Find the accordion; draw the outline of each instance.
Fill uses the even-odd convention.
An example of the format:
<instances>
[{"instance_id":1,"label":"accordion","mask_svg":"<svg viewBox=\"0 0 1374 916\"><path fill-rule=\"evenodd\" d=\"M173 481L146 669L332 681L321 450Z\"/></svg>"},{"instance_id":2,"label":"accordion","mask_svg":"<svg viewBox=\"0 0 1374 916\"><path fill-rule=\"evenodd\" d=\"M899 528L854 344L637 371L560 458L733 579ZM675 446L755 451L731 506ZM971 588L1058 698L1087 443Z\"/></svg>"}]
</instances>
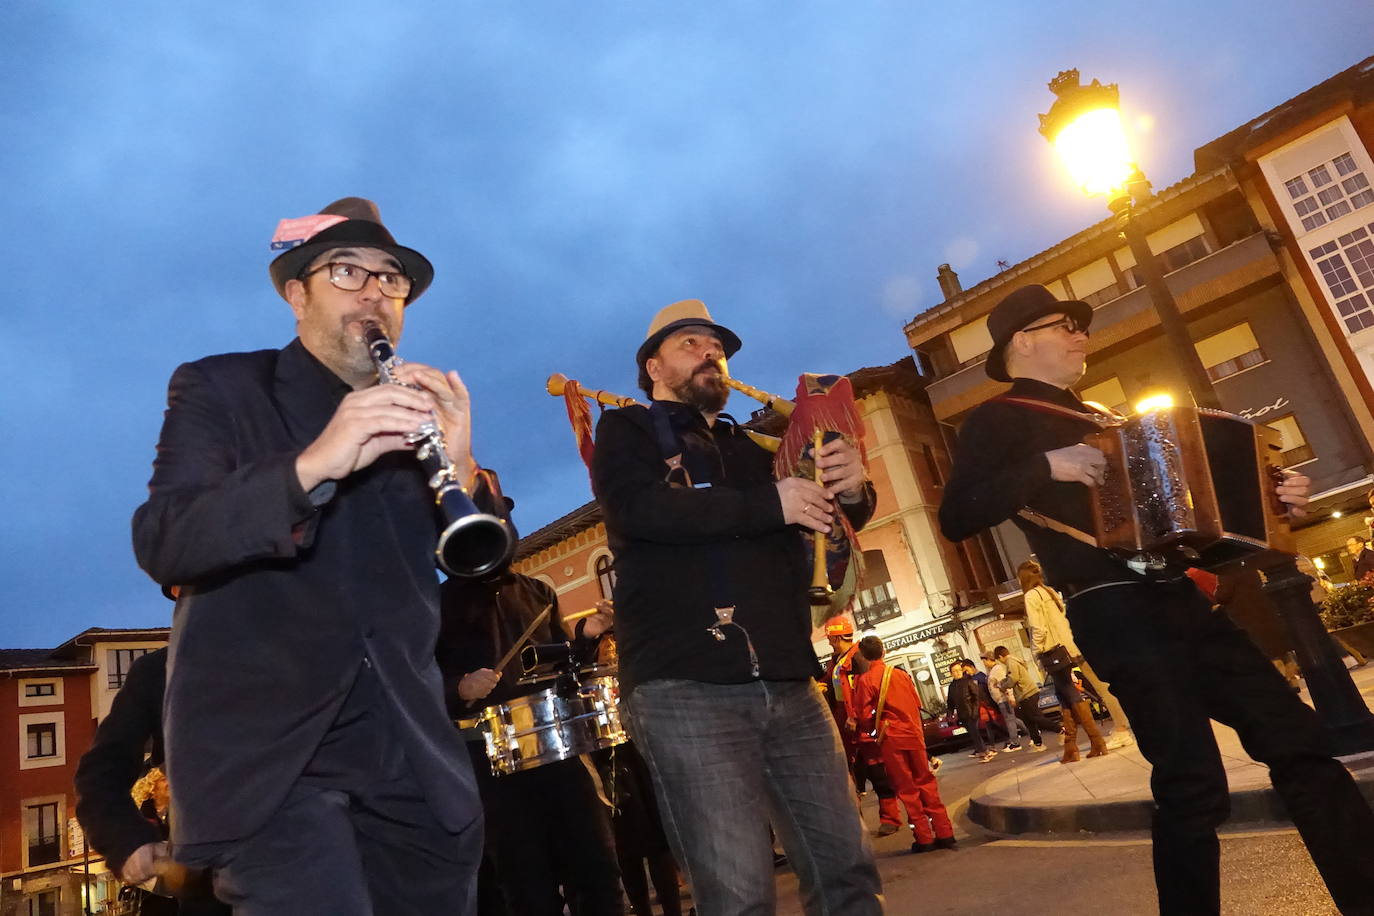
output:
<instances>
[{"instance_id":1,"label":"accordion","mask_svg":"<svg viewBox=\"0 0 1374 916\"><path fill-rule=\"evenodd\" d=\"M1264 549L1291 552L1292 540L1285 507L1274 491L1282 479L1280 434L1275 430L1222 411L1175 405L1141 414L1088 435L1084 441L1102 451L1107 459L1104 483L1096 489L1093 510L1098 546L1122 552L1168 556L1199 568L1214 569Z\"/></svg>"}]
</instances>

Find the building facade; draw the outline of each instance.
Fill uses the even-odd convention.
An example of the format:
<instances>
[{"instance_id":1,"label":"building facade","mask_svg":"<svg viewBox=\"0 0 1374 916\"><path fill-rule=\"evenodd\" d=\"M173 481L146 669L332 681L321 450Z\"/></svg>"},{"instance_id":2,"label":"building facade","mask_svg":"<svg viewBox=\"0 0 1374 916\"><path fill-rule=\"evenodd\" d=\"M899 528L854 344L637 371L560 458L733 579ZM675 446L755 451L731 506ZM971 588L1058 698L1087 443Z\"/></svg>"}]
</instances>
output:
<instances>
[{"instance_id":1,"label":"building facade","mask_svg":"<svg viewBox=\"0 0 1374 916\"><path fill-rule=\"evenodd\" d=\"M116 898L118 886L98 855L86 848L84 835L75 819L74 776L79 759L92 742L97 727L135 657L167 644L167 629L87 630L55 649L0 649L0 734L11 734L11 751L0 760L0 916L77 916L88 911L99 914Z\"/></svg>"},{"instance_id":2,"label":"building facade","mask_svg":"<svg viewBox=\"0 0 1374 916\"><path fill-rule=\"evenodd\" d=\"M1260 182L1266 164L1290 186L1298 158L1286 159L1280 169L1261 145L1249 178L1222 155L1198 151L1198 172L1155 195L1137 211L1202 362L1225 409L1275 428L1281 434L1284 464L1313 478L1312 516L1295 524L1299 551L1333 562L1353 524L1361 525L1365 495L1374 483L1374 415L1354 336L1333 333L1334 322L1322 318L1349 310L1350 300L1318 302L1310 265L1299 262L1291 232L1264 204ZM927 387L932 408L953 441L959 424L972 408L1006 388L986 377L983 366L991 342L986 325L989 312L1005 296L1023 284L1042 283L1061 298L1083 299L1095 307L1087 371L1076 391L1080 397L1126 411L1145 396L1186 392L1153 306L1112 217L966 290L946 265L939 272L945 301L906 324L907 341L933 379ZM1323 230L1348 233L1357 219L1374 222L1374 208L1361 196L1364 161L1342 148L1319 167L1349 183L1340 187L1350 210ZM1014 525L1008 524L968 542L970 551L1001 554L1002 569L1012 569L1029 555L1027 545ZM1344 114L1316 131L1308 158L1357 138L1346 130L1351 121ZM1343 242L1320 233L1301 244L1306 252ZM1266 123L1280 125L1290 116L1274 112ZM1374 246L1371 242L1368 270L1374 284Z\"/></svg>"}]
</instances>

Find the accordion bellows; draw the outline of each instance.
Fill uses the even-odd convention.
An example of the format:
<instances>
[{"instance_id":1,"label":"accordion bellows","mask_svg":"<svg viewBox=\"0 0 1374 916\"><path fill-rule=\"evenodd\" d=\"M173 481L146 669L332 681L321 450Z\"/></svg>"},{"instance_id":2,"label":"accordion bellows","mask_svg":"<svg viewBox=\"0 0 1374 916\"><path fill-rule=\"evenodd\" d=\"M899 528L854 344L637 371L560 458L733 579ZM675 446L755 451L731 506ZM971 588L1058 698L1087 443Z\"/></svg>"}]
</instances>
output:
<instances>
[{"instance_id":1,"label":"accordion bellows","mask_svg":"<svg viewBox=\"0 0 1374 916\"><path fill-rule=\"evenodd\" d=\"M1108 459L1105 477L1093 505L1098 546L1116 550L1163 553L1181 552L1190 564L1205 569L1226 564L1261 549L1291 550L1291 538L1285 507L1273 492L1281 476L1281 443L1278 431L1225 412L1186 406L1176 406L1142 414L1089 435L1084 441L1100 449Z\"/></svg>"}]
</instances>

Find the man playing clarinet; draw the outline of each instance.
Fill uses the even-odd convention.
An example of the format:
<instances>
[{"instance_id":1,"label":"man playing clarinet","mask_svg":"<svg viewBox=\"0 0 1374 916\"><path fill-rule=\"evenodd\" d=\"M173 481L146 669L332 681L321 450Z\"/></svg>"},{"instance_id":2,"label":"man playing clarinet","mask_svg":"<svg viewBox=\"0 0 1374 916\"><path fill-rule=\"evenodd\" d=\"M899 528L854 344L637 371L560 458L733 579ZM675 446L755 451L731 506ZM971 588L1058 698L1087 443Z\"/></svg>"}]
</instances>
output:
<instances>
[{"instance_id":1,"label":"man playing clarinet","mask_svg":"<svg viewBox=\"0 0 1374 916\"><path fill-rule=\"evenodd\" d=\"M1342 912L1374 912L1374 816L1345 768L1330 756L1322 724L1239 629L1214 612L1181 567L1146 576L1110 552L1028 520L1019 510L1082 530L1092 530L1090 488L1103 482L1105 456L1081 440L1098 427L1071 389L1083 376L1092 308L1082 301L1059 301L1043 286L1026 286L1010 294L992 311L987 324L993 341L985 369L992 379L1012 383L1010 391L976 408L961 428L954 469L940 511L942 531L956 541L1010 519L1024 532L1049 584L1064 594L1072 632L1084 656L1111 686L1131 720L1142 754L1152 763L1154 865L1160 910L1169 914L1220 912L1218 827L1230 813L1227 782L1210 719L1235 727L1249 755L1269 766L1273 783ZM1278 497L1300 516L1309 486L1306 477L1294 476L1278 487Z\"/></svg>"},{"instance_id":2,"label":"man playing clarinet","mask_svg":"<svg viewBox=\"0 0 1374 916\"><path fill-rule=\"evenodd\" d=\"M313 216L280 223L269 270L275 288L293 309L298 337L282 349L217 355L179 366L173 376L147 500L133 516L133 542L139 564L163 586L179 586L170 650L165 723L174 859L213 869L215 894L242 914L470 914L481 847L481 808L468 755L445 710L434 650L439 623L435 495L407 437L436 422L452 465L487 512L502 512L494 477L478 470L471 453L468 393L457 375L414 363L398 367L396 384L380 385L361 327L370 320L398 340L407 307L428 288L434 269L421 253L396 243L371 201L346 197Z\"/></svg>"},{"instance_id":3,"label":"man playing clarinet","mask_svg":"<svg viewBox=\"0 0 1374 916\"><path fill-rule=\"evenodd\" d=\"M616 561L615 599L622 697L627 695L632 733L652 772L673 851L686 872L700 916L772 912L774 888L770 822L798 874L805 912L857 915L881 913L880 882L854 801L838 732L814 682L820 668L810 642L809 573L800 532L827 531L842 511L857 529L873 512L873 495L857 449L841 437L818 452L823 484L799 478L772 479L772 457L723 412L728 392L717 362L741 348L736 334L714 322L701 301L685 300L659 311L636 355L641 385L653 403L607 412L598 424L592 478Z\"/></svg>"}]
</instances>

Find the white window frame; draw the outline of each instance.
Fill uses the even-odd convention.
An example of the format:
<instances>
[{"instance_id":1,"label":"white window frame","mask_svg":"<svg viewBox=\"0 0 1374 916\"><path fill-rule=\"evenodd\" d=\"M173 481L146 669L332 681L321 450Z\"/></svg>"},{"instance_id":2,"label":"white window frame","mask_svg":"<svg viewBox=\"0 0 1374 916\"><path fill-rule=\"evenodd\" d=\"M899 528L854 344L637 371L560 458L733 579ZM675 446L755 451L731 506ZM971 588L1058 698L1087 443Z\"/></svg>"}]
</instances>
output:
<instances>
[{"instance_id":1,"label":"white window frame","mask_svg":"<svg viewBox=\"0 0 1374 916\"><path fill-rule=\"evenodd\" d=\"M21 714L18 718L18 739L19 769L26 770L66 765L66 735L64 711L51 711L49 712ZM56 725L56 755L32 758L28 757L28 726L50 724Z\"/></svg>"},{"instance_id":2,"label":"white window frame","mask_svg":"<svg viewBox=\"0 0 1374 916\"><path fill-rule=\"evenodd\" d=\"M1312 251L1374 221L1374 205L1368 205L1351 211L1312 230L1305 229L1285 184L1297 174L1306 175L1308 170L1331 162L1341 152L1349 153L1358 168L1374 183L1374 161L1347 115L1342 115L1298 139L1260 158L1258 164L1290 230L1303 251L1303 256L1312 272L1319 292L1347 337L1364 341L1374 340L1374 326L1351 332L1341 313ZM1374 306L1374 288L1365 288L1365 298ZM1302 152L1305 146L1313 151L1305 157Z\"/></svg>"},{"instance_id":3,"label":"white window frame","mask_svg":"<svg viewBox=\"0 0 1374 916\"><path fill-rule=\"evenodd\" d=\"M18 706L23 707L46 706L59 706L64 704L64 678L59 676L40 678L22 678L17 680L18 700ZM26 695L26 687L50 684L54 686L54 693L50 696L39 696L31 697Z\"/></svg>"},{"instance_id":4,"label":"white window frame","mask_svg":"<svg viewBox=\"0 0 1374 916\"><path fill-rule=\"evenodd\" d=\"M21 866L24 870L53 868L56 864L65 861L67 852L67 838L65 834L65 827L67 820L67 798L63 795L48 795L25 798L20 801L20 838ZM58 852L58 857L55 863L31 864L29 860L29 852L30 846L27 819L27 809L34 807L56 803L56 813Z\"/></svg>"}]
</instances>

